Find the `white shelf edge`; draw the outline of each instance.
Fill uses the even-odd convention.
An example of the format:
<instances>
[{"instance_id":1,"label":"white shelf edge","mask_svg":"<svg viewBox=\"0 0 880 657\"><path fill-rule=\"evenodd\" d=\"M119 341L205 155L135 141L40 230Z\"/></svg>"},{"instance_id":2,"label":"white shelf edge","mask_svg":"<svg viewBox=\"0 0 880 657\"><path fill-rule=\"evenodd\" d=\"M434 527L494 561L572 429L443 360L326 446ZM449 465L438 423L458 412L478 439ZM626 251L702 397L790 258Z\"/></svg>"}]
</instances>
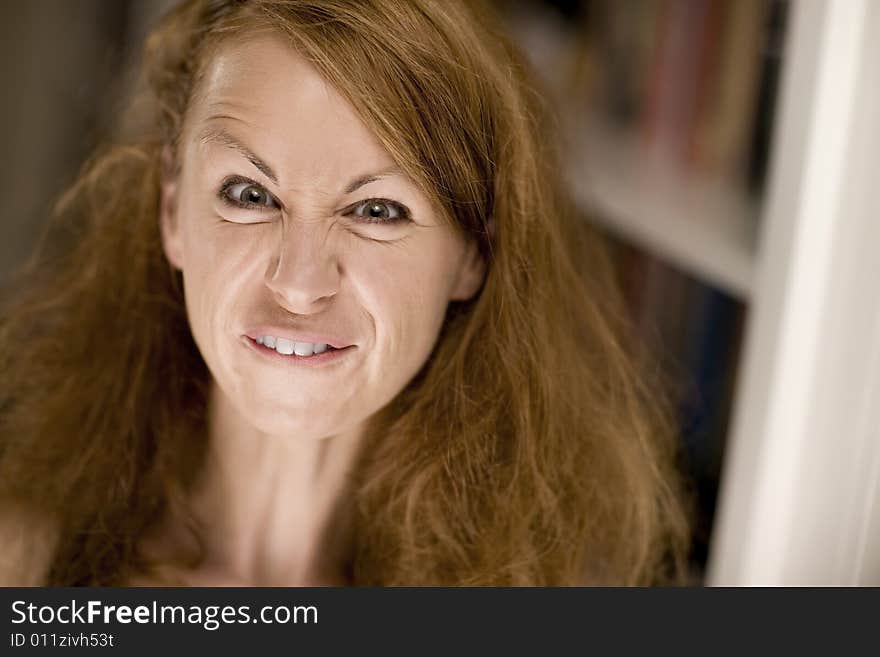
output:
<instances>
[{"instance_id":1,"label":"white shelf edge","mask_svg":"<svg viewBox=\"0 0 880 657\"><path fill-rule=\"evenodd\" d=\"M691 275L745 302L751 298L756 264L755 236L758 217L756 203L737 187L722 180L701 178L693 174L681 174L661 159L653 159L629 141L606 130L586 129L575 144L567 166L569 188L575 202L591 221L663 259Z\"/></svg>"}]
</instances>

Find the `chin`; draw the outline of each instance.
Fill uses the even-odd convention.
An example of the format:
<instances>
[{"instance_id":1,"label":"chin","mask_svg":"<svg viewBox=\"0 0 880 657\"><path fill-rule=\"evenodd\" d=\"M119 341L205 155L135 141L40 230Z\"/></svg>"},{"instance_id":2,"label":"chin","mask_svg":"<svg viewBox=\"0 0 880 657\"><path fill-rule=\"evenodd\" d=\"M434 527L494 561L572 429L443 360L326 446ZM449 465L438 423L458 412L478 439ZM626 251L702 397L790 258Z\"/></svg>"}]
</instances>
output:
<instances>
[{"instance_id":1,"label":"chin","mask_svg":"<svg viewBox=\"0 0 880 657\"><path fill-rule=\"evenodd\" d=\"M343 432L351 428L348 423L335 421L333 417L337 413L329 411L319 412L297 409L282 409L275 407L270 409L262 409L261 413L251 415L246 413L246 417L252 425L262 432L269 435L286 436L293 438L307 440L321 440Z\"/></svg>"}]
</instances>

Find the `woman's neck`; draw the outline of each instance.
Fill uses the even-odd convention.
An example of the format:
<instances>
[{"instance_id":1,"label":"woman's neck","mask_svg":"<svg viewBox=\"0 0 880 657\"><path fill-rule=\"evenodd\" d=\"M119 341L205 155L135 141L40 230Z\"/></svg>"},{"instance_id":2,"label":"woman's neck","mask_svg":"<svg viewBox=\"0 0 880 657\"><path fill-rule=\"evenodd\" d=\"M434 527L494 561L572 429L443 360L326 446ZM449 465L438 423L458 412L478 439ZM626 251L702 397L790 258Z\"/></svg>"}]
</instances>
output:
<instances>
[{"instance_id":1,"label":"woman's neck","mask_svg":"<svg viewBox=\"0 0 880 657\"><path fill-rule=\"evenodd\" d=\"M363 432L362 426L343 434L323 438L265 435L248 424L214 383L211 394L209 413L210 448L203 472L193 493L192 508L202 527L206 556L202 571L248 585L316 585L324 583L342 583L345 564L351 553L352 505L350 474L354 466Z\"/></svg>"}]
</instances>

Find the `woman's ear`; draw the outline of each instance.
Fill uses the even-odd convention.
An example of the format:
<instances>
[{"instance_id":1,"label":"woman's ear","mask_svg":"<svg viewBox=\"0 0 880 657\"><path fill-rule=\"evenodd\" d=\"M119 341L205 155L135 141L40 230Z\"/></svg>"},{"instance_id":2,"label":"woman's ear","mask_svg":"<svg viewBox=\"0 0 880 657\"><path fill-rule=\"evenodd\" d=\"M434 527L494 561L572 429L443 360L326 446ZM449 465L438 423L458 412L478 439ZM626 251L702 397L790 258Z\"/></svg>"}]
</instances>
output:
<instances>
[{"instance_id":1,"label":"woman's ear","mask_svg":"<svg viewBox=\"0 0 880 657\"><path fill-rule=\"evenodd\" d=\"M161 158L161 169L159 221L163 248L168 261L175 269L182 270L182 237L177 213L178 201L178 173L172 148L167 145L163 147Z\"/></svg>"},{"instance_id":2,"label":"woman's ear","mask_svg":"<svg viewBox=\"0 0 880 657\"><path fill-rule=\"evenodd\" d=\"M479 291L485 278L487 265L485 259L480 252L476 240L470 238L467 242L466 251L462 260L457 279L450 297L450 301L468 301Z\"/></svg>"}]
</instances>

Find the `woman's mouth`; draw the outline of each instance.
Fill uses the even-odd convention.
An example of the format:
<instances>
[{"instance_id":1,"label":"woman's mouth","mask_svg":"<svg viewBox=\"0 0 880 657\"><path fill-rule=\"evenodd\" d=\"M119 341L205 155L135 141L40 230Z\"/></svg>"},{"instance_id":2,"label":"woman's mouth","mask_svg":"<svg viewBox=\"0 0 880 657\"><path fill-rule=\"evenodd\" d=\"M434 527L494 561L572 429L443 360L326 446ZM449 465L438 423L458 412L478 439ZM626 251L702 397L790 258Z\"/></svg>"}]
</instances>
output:
<instances>
[{"instance_id":1,"label":"woman's mouth","mask_svg":"<svg viewBox=\"0 0 880 657\"><path fill-rule=\"evenodd\" d=\"M323 343L295 342L289 339L277 337L269 335L261 335L256 338L257 344L262 345L270 349L275 349L278 354L285 355L295 355L301 357L309 357L315 354L319 354L329 350L335 350L335 348Z\"/></svg>"},{"instance_id":2,"label":"woman's mouth","mask_svg":"<svg viewBox=\"0 0 880 657\"><path fill-rule=\"evenodd\" d=\"M248 344L260 353L282 362L297 363L315 365L335 360L355 348L354 344L341 348L336 348L324 343L299 342L284 338L268 335L260 335L256 338L244 337Z\"/></svg>"}]
</instances>

